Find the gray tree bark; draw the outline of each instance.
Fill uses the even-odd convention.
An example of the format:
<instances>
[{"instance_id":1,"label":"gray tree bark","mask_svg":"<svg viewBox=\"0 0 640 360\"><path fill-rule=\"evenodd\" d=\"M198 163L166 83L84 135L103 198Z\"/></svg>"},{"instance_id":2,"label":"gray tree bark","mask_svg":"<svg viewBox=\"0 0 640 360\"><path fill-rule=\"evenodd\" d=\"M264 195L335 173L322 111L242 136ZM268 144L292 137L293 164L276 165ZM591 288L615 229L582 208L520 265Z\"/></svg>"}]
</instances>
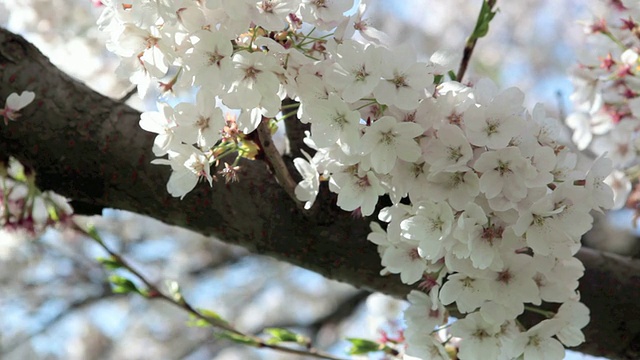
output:
<instances>
[{"instance_id":1,"label":"gray tree bark","mask_svg":"<svg viewBox=\"0 0 640 360\"><path fill-rule=\"evenodd\" d=\"M243 246L255 253L268 255L312 270L330 278L349 283L360 288L402 297L412 288L402 284L397 276L380 276L380 260L375 246L366 240L369 219L355 218L335 207L335 197L325 189L320 195L312 214L301 212L275 180L263 161L241 161L240 182L227 184L217 181L211 189L207 184L199 186L182 200L173 198L166 192L166 183L170 173L169 167L149 164L154 157L151 151L154 135L138 128L139 112L117 101L100 95L56 69L36 48L20 37L0 28L0 99L5 99L10 93L28 90L36 93L35 102L23 110L23 117L7 126L0 124L0 160L12 155L36 171L38 185L43 189L49 189L71 198L77 212L99 215L104 207L128 210L219 238L223 241ZM584 248L577 254L587 270L580 283L581 300L591 309L591 322L585 330L587 340L577 351L617 359L640 359L640 261Z\"/></svg>"}]
</instances>

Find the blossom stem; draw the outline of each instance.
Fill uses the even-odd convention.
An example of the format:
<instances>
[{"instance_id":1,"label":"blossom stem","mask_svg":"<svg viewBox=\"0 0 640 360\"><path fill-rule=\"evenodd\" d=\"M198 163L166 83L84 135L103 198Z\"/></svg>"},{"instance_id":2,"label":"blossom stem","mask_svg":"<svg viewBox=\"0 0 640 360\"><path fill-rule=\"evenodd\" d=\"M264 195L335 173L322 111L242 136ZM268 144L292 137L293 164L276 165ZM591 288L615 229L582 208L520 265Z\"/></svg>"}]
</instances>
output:
<instances>
[{"instance_id":1,"label":"blossom stem","mask_svg":"<svg viewBox=\"0 0 640 360\"><path fill-rule=\"evenodd\" d=\"M260 141L261 148L264 152L267 161L273 171L278 182L299 207L302 207L302 203L296 198L295 193L296 182L292 178L280 154L274 144L269 126L269 118L263 118L257 129L258 137Z\"/></svg>"},{"instance_id":2,"label":"blossom stem","mask_svg":"<svg viewBox=\"0 0 640 360\"><path fill-rule=\"evenodd\" d=\"M525 310L539 314L546 317L547 318L552 318L555 314L554 312L550 311L543 310L536 307L530 306L526 306L525 304Z\"/></svg>"},{"instance_id":3,"label":"blossom stem","mask_svg":"<svg viewBox=\"0 0 640 360\"><path fill-rule=\"evenodd\" d=\"M602 31L601 33L607 37L613 42L617 45L623 50L625 50L628 48L622 42L609 31Z\"/></svg>"}]
</instances>

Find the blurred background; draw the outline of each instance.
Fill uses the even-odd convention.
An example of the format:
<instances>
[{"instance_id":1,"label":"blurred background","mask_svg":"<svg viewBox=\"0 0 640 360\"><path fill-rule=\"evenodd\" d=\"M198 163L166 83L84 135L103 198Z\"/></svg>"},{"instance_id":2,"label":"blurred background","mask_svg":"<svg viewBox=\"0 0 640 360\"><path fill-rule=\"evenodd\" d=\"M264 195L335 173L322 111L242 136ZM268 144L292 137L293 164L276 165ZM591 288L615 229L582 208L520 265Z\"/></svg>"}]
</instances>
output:
<instances>
[{"instance_id":1,"label":"blurred background","mask_svg":"<svg viewBox=\"0 0 640 360\"><path fill-rule=\"evenodd\" d=\"M148 301L134 295L115 295L106 281L108 274L95 259L106 254L97 245L71 232L49 231L36 240L0 231L0 359L239 359L302 359L298 357L240 346L215 338L208 329L186 327L187 314L164 303ZM347 345L343 337L363 337L375 340L385 331L391 334L402 324L401 313L406 303L378 294L370 294L299 268L245 251L182 229L168 226L152 219L116 210L106 210L101 217L91 218L110 247L123 256L151 280L159 284L167 280L175 280L181 285L186 299L195 306L215 311L244 331L257 334L266 327L286 327L309 336L317 347L343 356ZM472 83L483 77L490 77L502 88L517 86L527 94L526 103L530 109L537 102L544 103L549 114L563 116L572 110L568 99L572 89L567 70L589 51L584 45L584 25L577 20L594 20L602 10L605 1L522 0L518 1L498 1L499 13L491 24L489 35L479 41L465 79ZM94 24L102 9L89 0L0 0L0 25L24 36L38 47L58 67L103 94L117 99L132 89L127 80L113 75L119 61L104 48L105 37ZM481 4L480 0L374 0L369 2L369 16L376 27L390 35L398 43L408 42L426 58L436 50L445 48L460 54L466 38L472 30ZM591 236L593 245L628 254L636 252L637 242L629 230L629 216L601 220ZM142 111L155 107L155 93L143 99L133 96L128 103ZM567 359L594 359L580 354L569 353ZM600 239L618 239L604 243Z\"/></svg>"}]
</instances>

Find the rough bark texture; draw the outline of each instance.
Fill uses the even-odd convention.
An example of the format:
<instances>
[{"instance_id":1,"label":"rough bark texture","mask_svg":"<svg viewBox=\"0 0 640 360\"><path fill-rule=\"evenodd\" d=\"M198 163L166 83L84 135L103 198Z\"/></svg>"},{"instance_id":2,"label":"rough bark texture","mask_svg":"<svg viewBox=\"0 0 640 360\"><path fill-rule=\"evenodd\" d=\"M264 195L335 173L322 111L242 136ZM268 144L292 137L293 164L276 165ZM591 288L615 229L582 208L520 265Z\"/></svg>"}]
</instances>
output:
<instances>
[{"instance_id":1,"label":"rough bark texture","mask_svg":"<svg viewBox=\"0 0 640 360\"><path fill-rule=\"evenodd\" d=\"M402 297L411 289L394 276L380 277L380 258L374 246L366 241L368 230L367 221L355 218L333 206L335 199L328 193L322 194L312 216L301 212L275 181L263 162L242 162L241 182L226 185L222 182L215 183L213 187L199 186L182 201L169 196L165 188L170 172L170 167L151 165L153 134L142 131L138 125L139 113L127 106L98 94L59 71L34 47L18 36L0 28L0 99L5 99L10 93L30 90L36 93L35 103L26 108L22 118L5 126L0 123L0 159L11 154L37 171L39 187L53 190L73 199L76 210L86 213L99 213L105 207L124 209L157 218L167 223L181 226L243 246L256 253L269 255L315 271L330 278L350 283L358 287ZM585 330L587 341L578 351L618 359L636 359L640 357L640 261L584 248L578 255L587 270L580 287L583 302L591 309L592 322Z\"/></svg>"}]
</instances>

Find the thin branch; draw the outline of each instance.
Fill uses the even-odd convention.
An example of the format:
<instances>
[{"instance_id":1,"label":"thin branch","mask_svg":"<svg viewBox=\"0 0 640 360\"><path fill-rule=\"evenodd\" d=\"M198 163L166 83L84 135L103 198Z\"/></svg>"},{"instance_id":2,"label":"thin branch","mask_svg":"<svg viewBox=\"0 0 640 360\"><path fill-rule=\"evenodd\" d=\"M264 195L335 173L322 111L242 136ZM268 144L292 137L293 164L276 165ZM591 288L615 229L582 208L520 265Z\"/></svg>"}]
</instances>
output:
<instances>
[{"instance_id":1,"label":"thin branch","mask_svg":"<svg viewBox=\"0 0 640 360\"><path fill-rule=\"evenodd\" d=\"M137 93L137 86L135 86L129 90L123 97L118 100L120 103L124 103L128 100L135 94Z\"/></svg>"},{"instance_id":2,"label":"thin branch","mask_svg":"<svg viewBox=\"0 0 640 360\"><path fill-rule=\"evenodd\" d=\"M480 37L484 36L484 34L478 35L478 30L485 20L484 15L485 3L491 13L496 4L497 0L483 0L483 4L477 20L476 24L474 28L474 32L467 38L465 46L463 51L463 55L456 77L457 81L461 83L469 63L473 52L477 42Z\"/></svg>"},{"instance_id":3,"label":"thin branch","mask_svg":"<svg viewBox=\"0 0 640 360\"><path fill-rule=\"evenodd\" d=\"M196 318L204 321L211 326L221 329L230 334L241 339L241 343L258 348L267 348L286 353L307 356L321 359L334 360L345 360L314 348L313 347L302 350L268 343L263 339L253 335L243 333L233 327L224 320L207 315L203 312L196 309L181 296L173 296L167 295L135 268L119 254L109 248L95 232L86 230L74 223L73 222L72 228L94 240L98 245L104 249L121 268L125 269L140 280L146 287L145 291L138 293L150 299L158 299L163 300L187 312Z\"/></svg>"},{"instance_id":4,"label":"thin branch","mask_svg":"<svg viewBox=\"0 0 640 360\"><path fill-rule=\"evenodd\" d=\"M269 119L263 118L260 124L257 128L257 132L261 147L272 170L278 182L299 207L302 208L302 203L296 198L295 191L296 183L291 176L286 165L272 140L271 131L269 127Z\"/></svg>"},{"instance_id":5,"label":"thin branch","mask_svg":"<svg viewBox=\"0 0 640 360\"><path fill-rule=\"evenodd\" d=\"M340 299L330 312L319 317L307 324L294 323L290 321L282 322L275 322L263 327L254 334L259 334L268 328L289 328L294 327L305 328L311 333L310 337L315 340L320 330L329 325L339 324L347 318L352 315L358 306L367 299L371 292L363 290L359 290L342 299Z\"/></svg>"}]
</instances>

